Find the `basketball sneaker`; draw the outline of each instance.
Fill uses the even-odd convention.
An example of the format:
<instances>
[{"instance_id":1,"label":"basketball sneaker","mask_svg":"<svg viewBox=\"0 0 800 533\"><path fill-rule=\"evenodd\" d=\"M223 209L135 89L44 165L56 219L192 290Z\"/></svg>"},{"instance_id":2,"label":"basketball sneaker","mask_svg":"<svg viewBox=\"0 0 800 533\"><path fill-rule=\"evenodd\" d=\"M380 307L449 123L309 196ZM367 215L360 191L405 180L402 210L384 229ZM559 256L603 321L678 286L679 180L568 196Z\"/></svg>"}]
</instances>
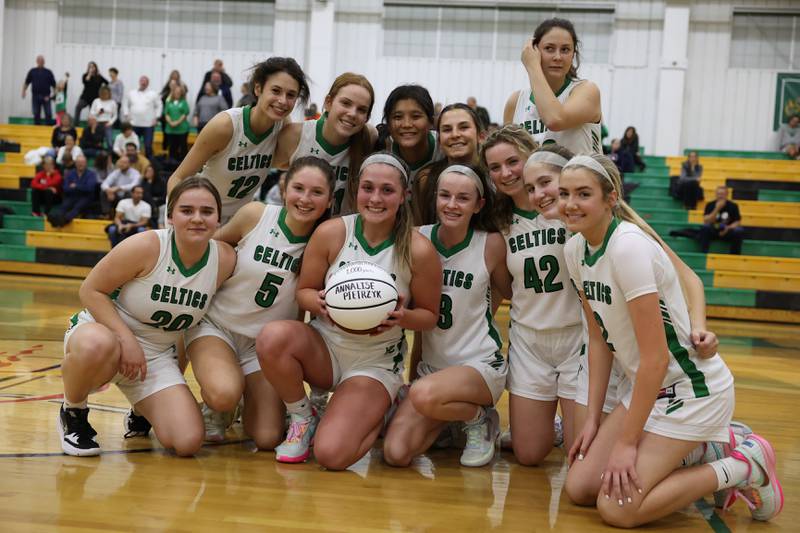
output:
<instances>
[{"instance_id":1,"label":"basketball sneaker","mask_svg":"<svg viewBox=\"0 0 800 533\"><path fill-rule=\"evenodd\" d=\"M124 430L125 428L124 438L145 437L147 436L152 427L149 421L143 416L136 414L133 409L130 409L124 419Z\"/></svg>"},{"instance_id":2,"label":"basketball sneaker","mask_svg":"<svg viewBox=\"0 0 800 533\"><path fill-rule=\"evenodd\" d=\"M201 403L201 412L203 417L205 429L205 435L204 440L208 442L221 442L225 440L226 431L232 422L233 413L223 413L217 412L208 407L205 403Z\"/></svg>"},{"instance_id":3,"label":"basketball sneaker","mask_svg":"<svg viewBox=\"0 0 800 533\"><path fill-rule=\"evenodd\" d=\"M300 463L305 461L309 458L315 432L320 418L312 407L312 416L308 418L292 416L286 439L279 445L275 449L277 461L285 463Z\"/></svg>"},{"instance_id":4,"label":"basketball sneaker","mask_svg":"<svg viewBox=\"0 0 800 533\"><path fill-rule=\"evenodd\" d=\"M560 415L556 414L554 418L554 438L553 447L559 447L563 446L564 442L563 421Z\"/></svg>"},{"instance_id":5,"label":"basketball sneaker","mask_svg":"<svg viewBox=\"0 0 800 533\"><path fill-rule=\"evenodd\" d=\"M775 456L773 448L767 440L755 434L751 434L738 446L731 453L731 457L747 463L750 471L748 479L734 489L736 495L745 501L750 509L753 519L761 521L771 520L781 512L784 502L783 491L777 477ZM736 498L732 498L730 504Z\"/></svg>"},{"instance_id":6,"label":"basketball sneaker","mask_svg":"<svg viewBox=\"0 0 800 533\"><path fill-rule=\"evenodd\" d=\"M462 466L475 467L484 466L493 459L500 435L499 422L499 416L497 412L494 408L484 408L483 416L475 423L464 423L464 431L466 435L466 444L460 459Z\"/></svg>"},{"instance_id":7,"label":"basketball sneaker","mask_svg":"<svg viewBox=\"0 0 800 533\"><path fill-rule=\"evenodd\" d=\"M329 391L318 387L311 386L310 391L309 400L321 419L326 409L330 394Z\"/></svg>"},{"instance_id":8,"label":"basketball sneaker","mask_svg":"<svg viewBox=\"0 0 800 533\"><path fill-rule=\"evenodd\" d=\"M731 421L729 427L729 441L725 443L717 442L708 442L704 443L705 452L698 464L708 464L715 461L729 456L734 449L745 440L745 438L753 433L752 429L745 424L737 421ZM714 492L715 507L726 509L730 507L736 498L734 489L730 488Z\"/></svg>"},{"instance_id":9,"label":"basketball sneaker","mask_svg":"<svg viewBox=\"0 0 800 533\"><path fill-rule=\"evenodd\" d=\"M99 444L93 438L98 434L93 428L88 421L89 408L65 408L62 403L57 421L57 427L58 433L61 439L61 446L64 453L73 456L92 456L99 455L101 451Z\"/></svg>"}]
</instances>

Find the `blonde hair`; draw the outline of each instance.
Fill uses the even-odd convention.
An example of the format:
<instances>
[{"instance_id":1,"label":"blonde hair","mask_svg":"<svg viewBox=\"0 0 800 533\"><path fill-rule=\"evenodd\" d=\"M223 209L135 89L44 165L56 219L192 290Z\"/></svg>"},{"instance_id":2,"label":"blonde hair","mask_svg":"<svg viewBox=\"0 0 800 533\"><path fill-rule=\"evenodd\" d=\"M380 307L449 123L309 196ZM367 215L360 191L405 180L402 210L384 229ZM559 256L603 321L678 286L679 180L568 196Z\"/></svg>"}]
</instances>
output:
<instances>
[{"instance_id":1,"label":"blonde hair","mask_svg":"<svg viewBox=\"0 0 800 533\"><path fill-rule=\"evenodd\" d=\"M570 165L570 168L580 168L592 173L600 184L604 199L608 198L611 192L616 192L617 196L617 202L612 208L612 213L615 217L633 224L637 226L649 236L657 242L663 247L664 243L654 229L647 224L623 198L623 193L622 180L619 172L613 161L603 155L595 154L587 155L601 165L608 175L608 178L590 167L582 165Z\"/></svg>"}]
</instances>

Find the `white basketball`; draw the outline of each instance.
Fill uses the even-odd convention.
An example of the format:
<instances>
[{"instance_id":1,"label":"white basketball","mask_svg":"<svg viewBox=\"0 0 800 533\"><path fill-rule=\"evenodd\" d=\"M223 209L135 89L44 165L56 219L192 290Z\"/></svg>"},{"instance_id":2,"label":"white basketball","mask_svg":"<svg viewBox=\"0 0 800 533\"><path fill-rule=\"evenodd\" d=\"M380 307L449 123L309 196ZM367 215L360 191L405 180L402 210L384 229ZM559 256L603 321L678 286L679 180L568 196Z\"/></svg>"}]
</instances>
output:
<instances>
[{"instance_id":1,"label":"white basketball","mask_svg":"<svg viewBox=\"0 0 800 533\"><path fill-rule=\"evenodd\" d=\"M325 289L325 298L327 310L332 320L343 329L359 332L369 331L379 325L396 306L398 299L398 294L394 281L388 272L376 264L366 261L356 261L344 265L334 272L327 281Z\"/></svg>"}]
</instances>

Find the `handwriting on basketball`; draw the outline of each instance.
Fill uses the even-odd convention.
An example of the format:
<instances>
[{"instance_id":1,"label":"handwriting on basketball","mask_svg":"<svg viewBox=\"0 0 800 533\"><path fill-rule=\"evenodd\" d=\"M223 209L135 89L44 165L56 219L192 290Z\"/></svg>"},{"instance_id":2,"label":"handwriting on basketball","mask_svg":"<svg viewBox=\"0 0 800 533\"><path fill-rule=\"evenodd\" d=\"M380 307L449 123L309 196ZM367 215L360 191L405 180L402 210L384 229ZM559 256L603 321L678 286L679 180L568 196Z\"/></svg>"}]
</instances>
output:
<instances>
[{"instance_id":1,"label":"handwriting on basketball","mask_svg":"<svg viewBox=\"0 0 800 533\"><path fill-rule=\"evenodd\" d=\"M353 300L374 298L381 299L381 290L376 289L374 281L356 281L348 283L343 283L335 287L334 294L341 294L344 301Z\"/></svg>"}]
</instances>

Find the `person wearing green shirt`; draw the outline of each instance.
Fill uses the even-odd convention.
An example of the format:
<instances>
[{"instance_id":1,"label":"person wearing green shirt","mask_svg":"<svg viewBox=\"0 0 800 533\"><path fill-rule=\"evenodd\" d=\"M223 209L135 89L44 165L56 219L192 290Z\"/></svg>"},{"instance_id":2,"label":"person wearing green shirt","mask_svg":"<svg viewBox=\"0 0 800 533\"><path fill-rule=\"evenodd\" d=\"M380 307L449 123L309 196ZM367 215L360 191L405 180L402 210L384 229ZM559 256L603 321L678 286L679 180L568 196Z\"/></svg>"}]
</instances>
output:
<instances>
[{"instance_id":1,"label":"person wearing green shirt","mask_svg":"<svg viewBox=\"0 0 800 533\"><path fill-rule=\"evenodd\" d=\"M187 139L190 127L189 124L189 106L183 88L179 84L175 84L172 88L169 96L166 100L164 109L165 127L164 131L166 138L169 158L178 162L182 161L188 150L187 143Z\"/></svg>"}]
</instances>

